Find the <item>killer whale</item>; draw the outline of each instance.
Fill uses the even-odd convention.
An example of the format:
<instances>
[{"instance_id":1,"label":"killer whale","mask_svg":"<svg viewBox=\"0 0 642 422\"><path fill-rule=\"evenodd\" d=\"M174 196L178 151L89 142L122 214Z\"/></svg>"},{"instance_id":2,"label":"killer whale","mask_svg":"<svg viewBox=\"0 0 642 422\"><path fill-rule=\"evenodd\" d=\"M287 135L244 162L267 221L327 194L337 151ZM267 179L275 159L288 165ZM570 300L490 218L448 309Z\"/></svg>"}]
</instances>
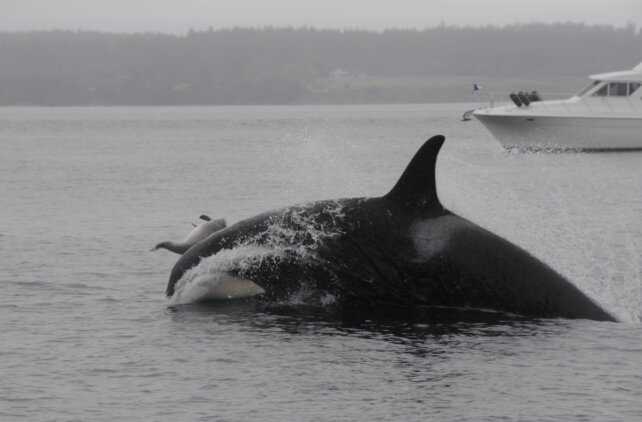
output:
<instances>
[{"instance_id":1,"label":"killer whale","mask_svg":"<svg viewBox=\"0 0 642 422\"><path fill-rule=\"evenodd\" d=\"M415 305L441 306L491 310L538 317L559 317L614 321L613 317L557 272L521 248L444 208L437 195L435 169L438 155L445 139L441 135L430 138L417 152L393 188L383 197L327 200L267 212L239 222L215 233L190 248L173 267L166 289L167 297L173 296L181 279L200 263L222 252L249 245L273 251L252 262L226 269L227 274L245 281L250 280L260 288L262 296L268 300L283 300L304 289L318 298L330 297L340 305L394 306Z\"/></svg>"}]
</instances>

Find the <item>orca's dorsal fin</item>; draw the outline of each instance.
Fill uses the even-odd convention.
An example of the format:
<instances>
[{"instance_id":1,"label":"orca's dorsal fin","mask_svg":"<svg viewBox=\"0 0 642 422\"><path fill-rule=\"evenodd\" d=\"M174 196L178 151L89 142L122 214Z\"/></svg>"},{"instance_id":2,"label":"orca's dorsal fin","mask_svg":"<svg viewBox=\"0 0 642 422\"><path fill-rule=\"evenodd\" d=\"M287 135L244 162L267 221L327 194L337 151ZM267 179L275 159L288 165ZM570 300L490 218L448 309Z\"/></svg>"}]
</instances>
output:
<instances>
[{"instance_id":1,"label":"orca's dorsal fin","mask_svg":"<svg viewBox=\"0 0 642 422\"><path fill-rule=\"evenodd\" d=\"M408 206L418 207L424 209L437 207L442 208L438 198L436 189L435 172L437 157L441 147L446 139L441 135L436 135L429 139L418 151L412 159L398 181L392 189L384 198Z\"/></svg>"}]
</instances>

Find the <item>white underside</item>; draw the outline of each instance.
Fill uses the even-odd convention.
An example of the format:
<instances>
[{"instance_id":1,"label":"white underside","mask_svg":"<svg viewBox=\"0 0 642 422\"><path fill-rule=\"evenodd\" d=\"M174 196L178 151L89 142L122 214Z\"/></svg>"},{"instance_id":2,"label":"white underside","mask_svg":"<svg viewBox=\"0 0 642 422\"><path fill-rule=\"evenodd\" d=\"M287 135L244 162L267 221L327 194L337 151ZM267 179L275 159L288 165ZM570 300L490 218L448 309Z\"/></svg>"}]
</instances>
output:
<instances>
[{"instance_id":1,"label":"white underside","mask_svg":"<svg viewBox=\"0 0 642 422\"><path fill-rule=\"evenodd\" d=\"M234 277L225 272L222 276L218 274L216 276L216 280L212 280L212 282L205 281L205 285L208 286L207 297L209 299L219 300L244 298L259 295L265 293L265 290L250 280Z\"/></svg>"},{"instance_id":2,"label":"white underside","mask_svg":"<svg viewBox=\"0 0 642 422\"><path fill-rule=\"evenodd\" d=\"M263 289L255 283L250 280L235 277L224 271L219 272L205 272L192 277L187 280L181 281L177 284L175 292L168 300L168 305L178 305L210 300L228 300L246 298L266 293Z\"/></svg>"}]
</instances>

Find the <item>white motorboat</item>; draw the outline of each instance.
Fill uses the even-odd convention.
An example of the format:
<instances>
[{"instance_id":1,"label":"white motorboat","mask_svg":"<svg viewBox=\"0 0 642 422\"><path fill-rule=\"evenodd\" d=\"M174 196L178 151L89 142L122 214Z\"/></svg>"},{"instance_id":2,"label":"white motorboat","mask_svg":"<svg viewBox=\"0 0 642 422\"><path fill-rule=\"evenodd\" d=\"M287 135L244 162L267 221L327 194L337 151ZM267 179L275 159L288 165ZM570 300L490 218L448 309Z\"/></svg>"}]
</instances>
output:
<instances>
[{"instance_id":1,"label":"white motorboat","mask_svg":"<svg viewBox=\"0 0 642 422\"><path fill-rule=\"evenodd\" d=\"M642 149L642 62L632 70L590 75L591 83L572 97L562 100L545 101L535 92L525 92L513 93L509 96L513 103L503 106L477 108L473 113L505 148L558 150L562 149L595 150Z\"/></svg>"}]
</instances>

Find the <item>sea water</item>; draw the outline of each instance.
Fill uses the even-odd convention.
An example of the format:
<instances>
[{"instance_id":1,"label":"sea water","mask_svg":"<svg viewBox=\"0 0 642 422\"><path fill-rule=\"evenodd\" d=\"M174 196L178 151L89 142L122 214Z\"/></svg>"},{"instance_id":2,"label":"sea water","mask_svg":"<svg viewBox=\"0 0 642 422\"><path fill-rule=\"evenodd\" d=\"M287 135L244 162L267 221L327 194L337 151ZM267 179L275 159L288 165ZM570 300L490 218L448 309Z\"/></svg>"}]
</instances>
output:
<instances>
[{"instance_id":1,"label":"sea water","mask_svg":"<svg viewBox=\"0 0 642 422\"><path fill-rule=\"evenodd\" d=\"M57 108L0 108L0 420L174 420L551 420L641 420L642 407L642 152L600 153L528 153L504 150L477 121L459 121L468 104L434 105L289 107ZM163 297L169 273L178 256L166 251L149 252L158 241L183 239L201 214L234 222L268 210L312 200L383 195L391 188L419 146L435 133L447 136L437 167L438 193L445 207L520 246L552 266L621 321L617 323L478 314L453 310L418 310L401 315L350 315L333 312L331 304L311 307L294 297L290 303L267 305L255 300L200 303L198 291L178 306ZM261 253L254 250L218 257L221 265Z\"/></svg>"}]
</instances>

